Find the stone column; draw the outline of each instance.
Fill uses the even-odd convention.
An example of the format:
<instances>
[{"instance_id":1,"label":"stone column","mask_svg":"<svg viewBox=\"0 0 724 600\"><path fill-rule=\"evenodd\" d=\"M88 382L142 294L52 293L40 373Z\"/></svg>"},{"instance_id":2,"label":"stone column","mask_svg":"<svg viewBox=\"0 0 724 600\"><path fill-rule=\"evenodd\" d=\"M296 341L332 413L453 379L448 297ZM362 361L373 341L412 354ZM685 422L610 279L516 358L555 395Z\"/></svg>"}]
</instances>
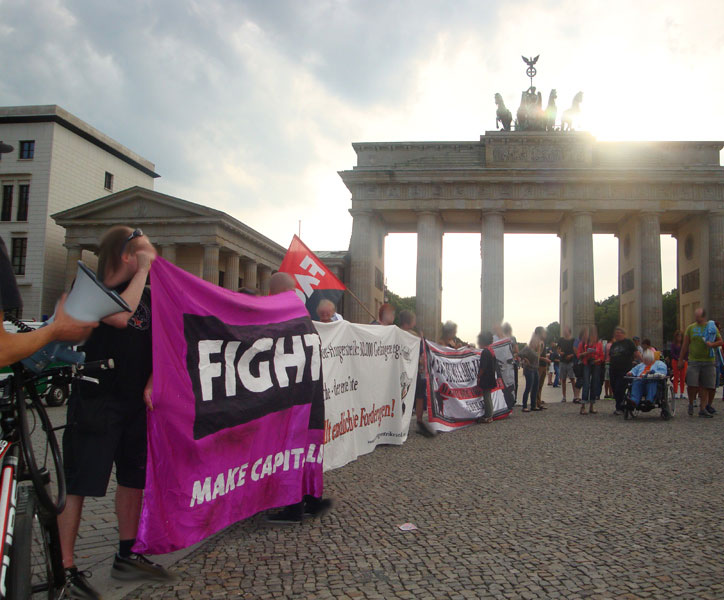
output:
<instances>
[{"instance_id":1,"label":"stone column","mask_svg":"<svg viewBox=\"0 0 724 600\"><path fill-rule=\"evenodd\" d=\"M65 274L65 284L64 289L68 291L75 278L77 271L77 262L82 259L82 249L80 245L66 245L67 250L67 254ZM101 278L100 273L98 278Z\"/></svg>"},{"instance_id":2,"label":"stone column","mask_svg":"<svg viewBox=\"0 0 724 600\"><path fill-rule=\"evenodd\" d=\"M224 287L234 291L238 291L239 275L239 265L240 259L239 255L233 252L226 257L226 268L224 278Z\"/></svg>"},{"instance_id":3,"label":"stone column","mask_svg":"<svg viewBox=\"0 0 724 600\"><path fill-rule=\"evenodd\" d=\"M258 270L258 278L260 294L265 296L269 294L270 289L269 285L271 274L272 269L265 265L259 265Z\"/></svg>"},{"instance_id":4,"label":"stone column","mask_svg":"<svg viewBox=\"0 0 724 600\"><path fill-rule=\"evenodd\" d=\"M642 338L649 338L655 348L663 348L662 282L661 267L660 227L659 212L644 212L639 217L640 266L639 270L641 282L640 309L641 320L640 333Z\"/></svg>"},{"instance_id":5,"label":"stone column","mask_svg":"<svg viewBox=\"0 0 724 600\"><path fill-rule=\"evenodd\" d=\"M257 265L256 261L249 259L244 259L243 266L243 286L252 289L256 289L257 285Z\"/></svg>"},{"instance_id":6,"label":"stone column","mask_svg":"<svg viewBox=\"0 0 724 600\"><path fill-rule=\"evenodd\" d=\"M166 260L171 263L176 264L176 244L162 244L161 247L161 256Z\"/></svg>"},{"instance_id":7,"label":"stone column","mask_svg":"<svg viewBox=\"0 0 724 600\"><path fill-rule=\"evenodd\" d=\"M710 319L719 320L724 320L724 211L715 211L708 214L709 228L709 294L708 303L705 308Z\"/></svg>"},{"instance_id":8,"label":"stone column","mask_svg":"<svg viewBox=\"0 0 724 600\"><path fill-rule=\"evenodd\" d=\"M350 290L355 293L363 304L374 314L375 310L373 292L373 288L375 280L375 251L374 236L375 230L373 213L369 211L359 211L350 211L353 217L352 233L350 243ZM351 302L345 316L350 322L369 323L372 319L359 302Z\"/></svg>"},{"instance_id":9,"label":"stone column","mask_svg":"<svg viewBox=\"0 0 724 600\"><path fill-rule=\"evenodd\" d=\"M504 227L503 214L498 212L483 212L481 235L482 270L481 283L481 331L493 331L494 326L501 323L504 312Z\"/></svg>"},{"instance_id":10,"label":"stone column","mask_svg":"<svg viewBox=\"0 0 724 600\"><path fill-rule=\"evenodd\" d=\"M594 325L594 289L592 231L592 214L585 212L577 212L572 214L569 245L568 250L572 267L568 275L568 286L571 291L571 307L573 333L576 337L582 327Z\"/></svg>"},{"instance_id":11,"label":"stone column","mask_svg":"<svg viewBox=\"0 0 724 600\"><path fill-rule=\"evenodd\" d=\"M422 211L417 214L417 260L416 283L416 302L417 324L428 340L437 341L440 334L441 312L442 239L443 233L442 220L439 214L435 212Z\"/></svg>"},{"instance_id":12,"label":"stone column","mask_svg":"<svg viewBox=\"0 0 724 600\"><path fill-rule=\"evenodd\" d=\"M209 244L204 245L202 278L206 281L218 285L219 273L219 244Z\"/></svg>"}]
</instances>

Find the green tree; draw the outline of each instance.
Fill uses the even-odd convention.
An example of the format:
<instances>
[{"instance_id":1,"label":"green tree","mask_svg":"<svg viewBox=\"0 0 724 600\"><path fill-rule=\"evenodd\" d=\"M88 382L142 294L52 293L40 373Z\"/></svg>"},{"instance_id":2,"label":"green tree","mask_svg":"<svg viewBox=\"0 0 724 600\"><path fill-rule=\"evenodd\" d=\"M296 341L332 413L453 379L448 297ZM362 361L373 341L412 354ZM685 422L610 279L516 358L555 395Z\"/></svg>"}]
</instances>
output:
<instances>
[{"instance_id":1,"label":"green tree","mask_svg":"<svg viewBox=\"0 0 724 600\"><path fill-rule=\"evenodd\" d=\"M596 301L594 311L594 320L598 332L599 338L608 340L612 339L614 329L619 323L619 295L613 295L602 301ZM573 335L577 335L576 331Z\"/></svg>"},{"instance_id":2,"label":"green tree","mask_svg":"<svg viewBox=\"0 0 724 600\"><path fill-rule=\"evenodd\" d=\"M560 337L560 322L556 321L549 324L546 329L547 333L546 342L549 345L553 343L558 341Z\"/></svg>"},{"instance_id":3,"label":"green tree","mask_svg":"<svg viewBox=\"0 0 724 600\"><path fill-rule=\"evenodd\" d=\"M403 310L409 310L416 313L416 296L408 297L401 297L388 289L386 291L387 302L395 308L395 324L399 325L399 313Z\"/></svg>"},{"instance_id":4,"label":"green tree","mask_svg":"<svg viewBox=\"0 0 724 600\"><path fill-rule=\"evenodd\" d=\"M673 335L678 327L678 289L675 288L670 291L663 294L663 305L662 309L663 325L663 340L665 343L673 340Z\"/></svg>"}]
</instances>

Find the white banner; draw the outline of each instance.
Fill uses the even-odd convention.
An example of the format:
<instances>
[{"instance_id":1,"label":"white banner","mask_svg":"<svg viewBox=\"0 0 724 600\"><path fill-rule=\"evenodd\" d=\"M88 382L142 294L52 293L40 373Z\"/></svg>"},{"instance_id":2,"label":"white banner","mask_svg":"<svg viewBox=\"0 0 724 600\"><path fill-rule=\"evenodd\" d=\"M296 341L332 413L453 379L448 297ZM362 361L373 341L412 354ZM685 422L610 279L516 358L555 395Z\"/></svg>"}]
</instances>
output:
<instances>
[{"instance_id":1,"label":"white banner","mask_svg":"<svg viewBox=\"0 0 724 600\"><path fill-rule=\"evenodd\" d=\"M325 400L324 471L340 467L373 450L379 444L402 444L407 438L411 415L414 411L414 402L420 347L420 339L394 326L364 325L341 321L330 323L314 322L320 337Z\"/></svg>"}]
</instances>

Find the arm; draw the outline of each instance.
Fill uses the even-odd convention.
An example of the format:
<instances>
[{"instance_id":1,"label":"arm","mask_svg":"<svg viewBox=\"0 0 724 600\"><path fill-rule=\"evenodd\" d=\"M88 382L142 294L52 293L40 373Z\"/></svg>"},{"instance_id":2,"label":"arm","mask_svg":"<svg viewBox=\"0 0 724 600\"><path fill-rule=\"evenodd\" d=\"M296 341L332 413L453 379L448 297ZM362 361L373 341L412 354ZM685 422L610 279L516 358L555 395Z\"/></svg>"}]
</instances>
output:
<instances>
[{"instance_id":1,"label":"arm","mask_svg":"<svg viewBox=\"0 0 724 600\"><path fill-rule=\"evenodd\" d=\"M147 408L149 411L153 411L152 395L153 385L153 373L151 373L148 380L143 392L143 398Z\"/></svg>"},{"instance_id":2,"label":"arm","mask_svg":"<svg viewBox=\"0 0 724 600\"><path fill-rule=\"evenodd\" d=\"M722 338L718 331L716 337L715 341L711 342L706 342L706 345L710 348L719 347L723 345Z\"/></svg>"},{"instance_id":3,"label":"arm","mask_svg":"<svg viewBox=\"0 0 724 600\"><path fill-rule=\"evenodd\" d=\"M688 360L688 354L690 339L688 335L685 335L684 338L680 352L680 359L683 360Z\"/></svg>"},{"instance_id":4,"label":"arm","mask_svg":"<svg viewBox=\"0 0 724 600\"><path fill-rule=\"evenodd\" d=\"M0 327L0 366L6 366L12 364L29 356L49 343L55 341L79 342L89 337L92 329L99 323L81 322L76 320L67 315L64 310L65 296L63 296L56 309L55 317L52 323L31 332L13 334L6 331L4 327ZM0 317L4 317L4 312L0 310Z\"/></svg>"},{"instance_id":5,"label":"arm","mask_svg":"<svg viewBox=\"0 0 724 600\"><path fill-rule=\"evenodd\" d=\"M138 261L138 269L126 289L121 295L131 308L131 314L124 311L111 315L103 319L102 322L113 327L121 329L127 327L129 318L136 310L140 301L148 276L152 262L155 257L152 253L143 250L139 250L136 254Z\"/></svg>"}]
</instances>

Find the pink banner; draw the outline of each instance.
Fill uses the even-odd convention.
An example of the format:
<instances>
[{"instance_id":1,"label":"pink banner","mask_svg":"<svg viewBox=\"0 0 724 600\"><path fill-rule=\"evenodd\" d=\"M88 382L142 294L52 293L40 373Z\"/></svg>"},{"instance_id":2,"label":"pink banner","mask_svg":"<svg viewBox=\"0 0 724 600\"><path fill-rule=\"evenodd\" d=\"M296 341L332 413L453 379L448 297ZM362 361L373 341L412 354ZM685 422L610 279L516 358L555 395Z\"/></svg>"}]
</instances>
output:
<instances>
[{"instance_id":1,"label":"pink banner","mask_svg":"<svg viewBox=\"0 0 724 600\"><path fill-rule=\"evenodd\" d=\"M263 510L299 502L305 494L321 496L324 410L319 338L303 304L293 291L267 298L235 293L204 281L158 258L151 269L153 353L153 411L148 413L148 459L144 502L135 551L152 554L166 553L194 544L231 524Z\"/></svg>"}]
</instances>

